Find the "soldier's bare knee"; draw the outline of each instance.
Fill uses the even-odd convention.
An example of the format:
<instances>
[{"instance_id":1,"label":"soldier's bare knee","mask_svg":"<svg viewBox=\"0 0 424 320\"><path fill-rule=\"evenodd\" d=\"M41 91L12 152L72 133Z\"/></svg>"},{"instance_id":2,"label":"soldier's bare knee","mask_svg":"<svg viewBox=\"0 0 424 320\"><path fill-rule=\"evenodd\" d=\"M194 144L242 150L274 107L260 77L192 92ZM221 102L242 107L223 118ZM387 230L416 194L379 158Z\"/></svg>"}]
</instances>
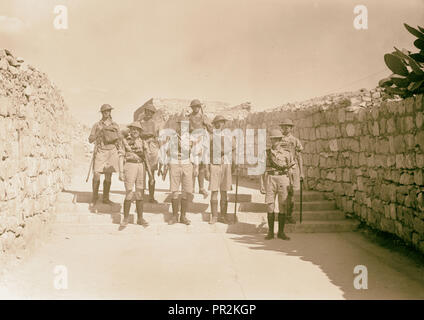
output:
<instances>
[{"instance_id":1,"label":"soldier's bare knee","mask_svg":"<svg viewBox=\"0 0 424 320\"><path fill-rule=\"evenodd\" d=\"M228 198L227 193L227 191L221 191L221 201L225 201L226 202Z\"/></svg>"},{"instance_id":2,"label":"soldier's bare knee","mask_svg":"<svg viewBox=\"0 0 424 320\"><path fill-rule=\"evenodd\" d=\"M178 191L174 191L173 193L172 191L172 199L175 199L173 200L178 199L179 193L178 195Z\"/></svg>"},{"instance_id":3,"label":"soldier's bare knee","mask_svg":"<svg viewBox=\"0 0 424 320\"><path fill-rule=\"evenodd\" d=\"M218 191L212 191L211 196L211 200L218 200Z\"/></svg>"},{"instance_id":4,"label":"soldier's bare knee","mask_svg":"<svg viewBox=\"0 0 424 320\"><path fill-rule=\"evenodd\" d=\"M274 203L268 203L267 206L267 212L271 212L270 213L274 212Z\"/></svg>"},{"instance_id":5,"label":"soldier's bare knee","mask_svg":"<svg viewBox=\"0 0 424 320\"><path fill-rule=\"evenodd\" d=\"M137 201L138 200L143 200L143 198L144 190L140 189L136 189L135 196Z\"/></svg>"},{"instance_id":6,"label":"soldier's bare knee","mask_svg":"<svg viewBox=\"0 0 424 320\"><path fill-rule=\"evenodd\" d=\"M126 191L125 201L126 200L132 200L134 195L134 193L131 189L131 191Z\"/></svg>"}]
</instances>

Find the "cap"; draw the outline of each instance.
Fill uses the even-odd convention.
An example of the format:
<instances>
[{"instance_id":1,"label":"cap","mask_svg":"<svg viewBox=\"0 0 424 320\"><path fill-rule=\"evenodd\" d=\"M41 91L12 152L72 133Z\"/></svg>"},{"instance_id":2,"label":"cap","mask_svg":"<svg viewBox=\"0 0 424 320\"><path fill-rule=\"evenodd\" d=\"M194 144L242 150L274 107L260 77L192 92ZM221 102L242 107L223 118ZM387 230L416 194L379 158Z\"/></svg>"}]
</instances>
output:
<instances>
[{"instance_id":1,"label":"cap","mask_svg":"<svg viewBox=\"0 0 424 320\"><path fill-rule=\"evenodd\" d=\"M279 125L280 126L294 126L294 124L292 120L290 119L286 119L282 121Z\"/></svg>"},{"instance_id":2,"label":"cap","mask_svg":"<svg viewBox=\"0 0 424 320\"><path fill-rule=\"evenodd\" d=\"M213 119L212 123L218 122L221 121L227 121L224 116L220 115L218 115Z\"/></svg>"},{"instance_id":3,"label":"cap","mask_svg":"<svg viewBox=\"0 0 424 320\"><path fill-rule=\"evenodd\" d=\"M130 124L129 123L128 128L133 128L131 127L136 128L142 130L142 128L139 122L134 122Z\"/></svg>"}]
</instances>

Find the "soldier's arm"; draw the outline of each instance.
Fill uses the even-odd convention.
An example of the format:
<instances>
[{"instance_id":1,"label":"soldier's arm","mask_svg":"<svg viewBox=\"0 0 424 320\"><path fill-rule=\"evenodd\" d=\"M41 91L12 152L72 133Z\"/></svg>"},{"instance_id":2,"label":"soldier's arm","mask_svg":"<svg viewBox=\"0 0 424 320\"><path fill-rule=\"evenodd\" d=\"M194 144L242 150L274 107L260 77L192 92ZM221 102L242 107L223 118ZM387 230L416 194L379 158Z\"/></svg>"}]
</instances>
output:
<instances>
[{"instance_id":1,"label":"soldier's arm","mask_svg":"<svg viewBox=\"0 0 424 320\"><path fill-rule=\"evenodd\" d=\"M97 139L98 132L96 131L98 131L98 127L97 123L93 126L88 139L89 141L89 143L94 143Z\"/></svg>"},{"instance_id":2,"label":"soldier's arm","mask_svg":"<svg viewBox=\"0 0 424 320\"><path fill-rule=\"evenodd\" d=\"M304 178L303 165L303 159L302 155L303 147L299 140L297 140L296 153L296 162L298 163L300 178L302 179Z\"/></svg>"}]
</instances>

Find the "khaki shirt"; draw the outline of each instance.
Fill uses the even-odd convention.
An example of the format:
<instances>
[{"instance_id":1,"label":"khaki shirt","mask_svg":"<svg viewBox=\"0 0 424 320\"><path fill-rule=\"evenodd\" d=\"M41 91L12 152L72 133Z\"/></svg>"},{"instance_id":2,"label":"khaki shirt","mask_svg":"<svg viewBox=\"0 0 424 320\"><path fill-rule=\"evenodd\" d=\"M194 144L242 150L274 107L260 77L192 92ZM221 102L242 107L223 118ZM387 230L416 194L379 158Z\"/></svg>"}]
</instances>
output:
<instances>
[{"instance_id":1,"label":"khaki shirt","mask_svg":"<svg viewBox=\"0 0 424 320\"><path fill-rule=\"evenodd\" d=\"M117 123L111 120L101 120L99 121L93 125L91 132L90 131L89 142L91 143L95 142L97 146L100 150L112 150L113 148L117 148L118 152L122 153L123 152L122 143L122 137L119 126ZM113 144L105 144L104 139L103 141L102 130L107 127L111 127L117 130L119 137L118 141Z\"/></svg>"}]
</instances>

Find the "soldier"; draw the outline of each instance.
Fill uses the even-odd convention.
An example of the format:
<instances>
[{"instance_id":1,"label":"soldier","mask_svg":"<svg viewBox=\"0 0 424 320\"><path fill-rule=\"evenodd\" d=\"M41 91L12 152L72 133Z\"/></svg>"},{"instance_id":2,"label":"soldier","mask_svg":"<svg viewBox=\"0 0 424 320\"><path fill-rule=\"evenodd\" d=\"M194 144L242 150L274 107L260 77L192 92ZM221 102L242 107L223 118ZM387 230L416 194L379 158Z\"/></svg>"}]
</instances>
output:
<instances>
[{"instance_id":1,"label":"soldier","mask_svg":"<svg viewBox=\"0 0 424 320\"><path fill-rule=\"evenodd\" d=\"M123 169L120 173L120 180L124 181L126 194L123 206L124 208L124 218L121 226L124 227L128 225L129 219L129 213L134 194L136 199L137 221L137 225L148 226L147 222L143 217L143 198L144 194L145 164L143 157L145 157L147 150L147 146L146 141L142 140L141 136L142 132L142 127L138 122L134 122L128 126L129 130L129 134L123 141L124 153L120 160L123 165ZM135 194L133 190L135 184Z\"/></svg>"},{"instance_id":2,"label":"soldier","mask_svg":"<svg viewBox=\"0 0 424 320\"><path fill-rule=\"evenodd\" d=\"M153 203L157 203L154 197L155 187L155 181L154 176L155 172L158 168L158 154L159 150L158 137L158 130L155 123L152 118L157 111L152 102L144 107L144 115L140 115L139 121L142 128L142 137L146 142L147 151L146 152L146 159L150 165L150 170L148 182L149 196L149 202Z\"/></svg>"},{"instance_id":3,"label":"soldier","mask_svg":"<svg viewBox=\"0 0 424 320\"><path fill-rule=\"evenodd\" d=\"M226 120L223 116L217 115L213 121L214 129L215 129L211 138L211 148L210 179L209 189L211 192L211 212L212 214L210 224L214 224L218 221L224 223L228 223L227 214L228 201L227 194L228 191L232 190L232 173L231 169L232 151L232 139L222 133ZM218 219L217 206L218 208L218 192L220 192L220 214ZM216 155L217 151L220 151L220 155Z\"/></svg>"},{"instance_id":4,"label":"soldier","mask_svg":"<svg viewBox=\"0 0 424 320\"><path fill-rule=\"evenodd\" d=\"M297 222L293 219L294 201L294 191L300 190L300 182L304 180L303 165L303 161L301 153L303 149L301 142L297 138L292 135L292 131L294 126L292 119L286 119L280 124L281 132L282 130L281 146L291 152L293 157L295 161L295 165L293 169L293 183L291 188L289 191L289 210L287 219L287 223L293 224Z\"/></svg>"},{"instance_id":5,"label":"soldier","mask_svg":"<svg viewBox=\"0 0 424 320\"><path fill-rule=\"evenodd\" d=\"M189 130L191 134L194 130L195 131L199 132L199 129L203 129L211 133L213 129L211 124L203 113L202 104L198 99L191 100L190 107L193 109L189 116L189 123L190 125ZM204 183L205 177L209 176L208 168L204 162L200 162L198 166L197 174L199 189L199 193L203 194L204 198L207 199L208 193L204 187ZM202 134L202 138L196 143L200 143L201 147L204 143L208 143L208 141L204 141ZM193 186L194 187L196 176L193 176Z\"/></svg>"},{"instance_id":6,"label":"soldier","mask_svg":"<svg viewBox=\"0 0 424 320\"><path fill-rule=\"evenodd\" d=\"M193 175L196 175L197 166L193 157L191 150L193 145L193 141L188 129L189 129L189 121L185 117L181 116L177 120L177 129L174 135L169 140L168 153L170 176L170 188L172 195L172 216L169 222L170 225L178 222L188 225L190 224L190 220L186 218L186 214L188 205L188 199L193 192ZM179 220L179 203L178 194L181 186L181 215Z\"/></svg>"},{"instance_id":7,"label":"soldier","mask_svg":"<svg viewBox=\"0 0 424 320\"><path fill-rule=\"evenodd\" d=\"M89 143L95 143L93 169L93 174L92 189L93 191L91 203L94 206L98 199L98 193L100 182L100 175L103 174L105 175L103 186L103 203L108 204L113 204L109 199L109 195L111 184L112 172L120 172L119 163L119 155L122 150L122 139L118 125L112 120L111 113L112 107L108 104L102 104L100 111L102 114L102 118L99 122L95 123L91 131L89 138Z\"/></svg>"},{"instance_id":8,"label":"soldier","mask_svg":"<svg viewBox=\"0 0 424 320\"><path fill-rule=\"evenodd\" d=\"M274 238L275 200L276 196L278 196L279 211L278 214L278 233L277 237L284 240L291 240L284 232L284 228L286 221L286 216L288 209L288 193L292 184L292 169L295 165L295 162L291 152L284 148L281 144L282 135L280 129L273 129L270 131L271 147L266 151L266 155L265 196L265 201L267 205L267 217L269 229L266 238L264 239L269 240Z\"/></svg>"}]
</instances>

